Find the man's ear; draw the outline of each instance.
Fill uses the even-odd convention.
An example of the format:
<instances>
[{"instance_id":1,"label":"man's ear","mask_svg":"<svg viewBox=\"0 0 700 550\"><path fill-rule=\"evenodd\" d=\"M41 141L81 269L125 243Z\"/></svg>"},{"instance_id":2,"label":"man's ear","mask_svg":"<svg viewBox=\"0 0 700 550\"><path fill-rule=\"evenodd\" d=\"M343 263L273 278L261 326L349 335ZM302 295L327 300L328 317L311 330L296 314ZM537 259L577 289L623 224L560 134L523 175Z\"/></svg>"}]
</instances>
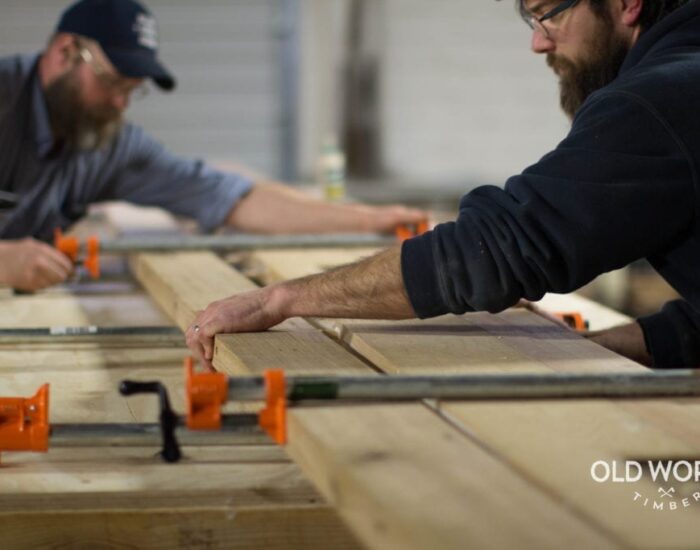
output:
<instances>
[{"instance_id":1,"label":"man's ear","mask_svg":"<svg viewBox=\"0 0 700 550\"><path fill-rule=\"evenodd\" d=\"M619 8L621 11L620 16L620 20L623 25L629 27L635 27L639 25L639 21L644 3L645 0L615 0L619 4ZM654 0L647 0L652 1Z\"/></svg>"}]
</instances>

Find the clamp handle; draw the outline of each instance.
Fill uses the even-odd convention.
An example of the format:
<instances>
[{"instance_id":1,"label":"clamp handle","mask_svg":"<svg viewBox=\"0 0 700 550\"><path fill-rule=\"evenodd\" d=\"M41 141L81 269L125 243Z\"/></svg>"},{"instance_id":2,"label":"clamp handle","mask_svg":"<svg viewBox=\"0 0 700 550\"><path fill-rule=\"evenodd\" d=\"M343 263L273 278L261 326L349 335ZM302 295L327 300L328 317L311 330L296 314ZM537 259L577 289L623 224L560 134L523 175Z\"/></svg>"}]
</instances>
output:
<instances>
[{"instance_id":1,"label":"clamp handle","mask_svg":"<svg viewBox=\"0 0 700 550\"><path fill-rule=\"evenodd\" d=\"M423 220L415 224L402 224L396 227L395 231L397 239L402 242L425 233L429 230L429 225L428 220Z\"/></svg>"},{"instance_id":2,"label":"clamp handle","mask_svg":"<svg viewBox=\"0 0 700 550\"><path fill-rule=\"evenodd\" d=\"M228 399L228 382L225 374L216 372L206 372L196 373L194 369L194 361L193 357L187 357L184 362L185 376L187 427L196 430L216 430L222 427L222 416L221 409Z\"/></svg>"},{"instance_id":3,"label":"clamp handle","mask_svg":"<svg viewBox=\"0 0 700 550\"><path fill-rule=\"evenodd\" d=\"M32 398L0 398L0 451L22 451L47 452L50 429L48 420L49 400L49 384L43 384Z\"/></svg>"},{"instance_id":4,"label":"clamp handle","mask_svg":"<svg viewBox=\"0 0 700 550\"><path fill-rule=\"evenodd\" d=\"M159 418L162 438L163 440L163 447L160 454L164 461L171 463L178 462L182 456L179 445L175 436L175 432L178 422L178 417L173 411L171 407L167 389L161 382L138 382L125 380L120 383L119 389L120 393L125 396L153 393L159 395L160 413Z\"/></svg>"}]
</instances>

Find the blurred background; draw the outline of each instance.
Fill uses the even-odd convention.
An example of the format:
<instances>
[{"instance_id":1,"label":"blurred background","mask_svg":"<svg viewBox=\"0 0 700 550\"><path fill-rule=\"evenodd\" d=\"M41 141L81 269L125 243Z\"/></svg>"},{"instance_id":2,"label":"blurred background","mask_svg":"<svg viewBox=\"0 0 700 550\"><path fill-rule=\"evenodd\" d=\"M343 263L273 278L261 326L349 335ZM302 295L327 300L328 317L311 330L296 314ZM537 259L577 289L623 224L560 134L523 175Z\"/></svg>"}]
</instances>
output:
<instances>
[{"instance_id":1,"label":"blurred background","mask_svg":"<svg viewBox=\"0 0 700 550\"><path fill-rule=\"evenodd\" d=\"M175 152L225 165L240 164L269 176L296 184L313 182L325 143L336 143L346 156L349 197L376 202L400 201L432 207L440 220L455 216L459 198L475 186L486 184L500 185L556 146L566 133L569 123L559 109L556 79L543 60L529 51L531 32L516 13L513 0L259 0L145 0L159 22L161 57L180 81L173 95L152 90L147 98L133 102L128 116ZM68 0L0 0L0 56L41 51ZM674 293L642 261L630 270L605 276L582 292L625 313L636 315L654 311Z\"/></svg>"}]
</instances>

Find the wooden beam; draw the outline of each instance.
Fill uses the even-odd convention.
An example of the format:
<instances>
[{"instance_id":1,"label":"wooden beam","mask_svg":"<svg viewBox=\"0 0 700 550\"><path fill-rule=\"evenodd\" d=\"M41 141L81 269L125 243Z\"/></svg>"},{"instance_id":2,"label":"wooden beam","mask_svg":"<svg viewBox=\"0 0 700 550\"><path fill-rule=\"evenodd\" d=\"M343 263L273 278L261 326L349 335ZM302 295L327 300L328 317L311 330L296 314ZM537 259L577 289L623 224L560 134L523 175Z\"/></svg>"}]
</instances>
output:
<instances>
[{"instance_id":1,"label":"wooden beam","mask_svg":"<svg viewBox=\"0 0 700 550\"><path fill-rule=\"evenodd\" d=\"M365 407L290 410L288 451L363 541L372 548L447 548L516 546L523 548L562 547L578 544L600 547L613 547L611 540L581 518L558 506L558 502L514 472L428 408L418 404L402 407ZM227 335L216 338L215 366L224 372L258 374L268 368L289 366L295 373L363 371L370 375L373 371L340 346L306 324L299 322L275 333ZM178 303L192 304L200 298L191 296L186 281L171 277L192 261L185 254L181 266L177 255L164 259L139 258L136 271L157 296L167 296L172 302L165 309L182 320L182 311L195 309ZM227 283L224 288L218 287L223 271L212 267L200 271L198 284L217 297L248 289Z\"/></svg>"},{"instance_id":2,"label":"wooden beam","mask_svg":"<svg viewBox=\"0 0 700 550\"><path fill-rule=\"evenodd\" d=\"M280 448L270 445L250 447L184 447L185 460L176 465L163 464L155 455L157 448L53 448L46 454L4 453L0 465L0 529L4 548L34 548L46 546L121 546L155 548L227 547L316 548L358 548L358 543L331 508ZM125 378L162 381L169 388L173 407L184 411L182 360L186 353L184 349L104 348L98 343L81 345L45 344L18 349L7 346L0 348L0 397L30 396L45 382L51 383L50 422L155 422L159 414L155 396L136 396L126 399L117 394L118 382ZM31 319L36 326L125 323L130 316L120 308L136 306L131 313L133 325L155 316L161 325L167 320L142 296L125 294L93 296L86 310L83 296L39 294L20 298L8 298L9 310L22 315L22 324ZM13 327L6 314L0 322ZM53 311L56 305L66 306L65 310Z\"/></svg>"},{"instance_id":3,"label":"wooden beam","mask_svg":"<svg viewBox=\"0 0 700 550\"><path fill-rule=\"evenodd\" d=\"M507 465L422 405L378 405L359 407L328 407L290 411L288 451L365 544L376 549L551 548L612 548L618 546L593 526L560 505L559 501L536 488Z\"/></svg>"},{"instance_id":4,"label":"wooden beam","mask_svg":"<svg viewBox=\"0 0 700 550\"><path fill-rule=\"evenodd\" d=\"M184 331L189 327L197 312L203 309L212 302L234 294L255 289L257 286L238 272L229 267L225 262L209 251L189 253L159 254L141 254L132 256L130 263L132 272L166 314ZM308 324L298 320L291 320L279 325L281 329L295 327L308 328Z\"/></svg>"},{"instance_id":5,"label":"wooden beam","mask_svg":"<svg viewBox=\"0 0 700 550\"><path fill-rule=\"evenodd\" d=\"M634 485L610 482L597 484L590 475L592 464L600 460L624 465L625 460L678 459L700 455L700 403L699 399L667 399L624 402L603 400L522 402L443 403L440 409L480 442L550 494L557 495L566 506L622 543L637 548L690 547L700 535L700 526L692 514L681 512L683 498L691 497L698 489L693 482L675 486L678 496L674 499L677 511L669 510L669 498L664 512L652 511L653 502L658 499L660 485L652 481L648 473ZM619 372L642 371L646 369L542 318L527 311L515 310L496 315L471 314L458 318L390 323L370 321L319 320L331 334L339 334L348 345L389 372L405 374L413 373L496 372L515 370L523 372ZM651 503L645 508L642 504L647 497ZM645 496L635 500L635 492Z\"/></svg>"},{"instance_id":6,"label":"wooden beam","mask_svg":"<svg viewBox=\"0 0 700 550\"><path fill-rule=\"evenodd\" d=\"M675 399L670 400L531 402L446 403L439 409L487 448L550 494L555 495L570 509L625 545L642 548L692 547L700 534L700 529L693 513L669 510L668 498L664 512L650 510L661 486L652 482L648 473L634 486L612 482L600 484L592 480L589 469L598 459L623 465L625 460L668 459L699 456L700 450L700 399ZM316 324L388 373L521 372L589 372L640 371L644 368L526 311L515 310L496 315L480 313L422 321L391 322L352 320L315 320ZM268 266L276 281L298 276L295 266L301 259L279 253L256 253L255 257ZM676 487L675 505L682 509L682 500L698 492L697 484L687 483ZM635 500L635 491L646 496ZM646 497L653 503L643 507Z\"/></svg>"},{"instance_id":7,"label":"wooden beam","mask_svg":"<svg viewBox=\"0 0 700 550\"><path fill-rule=\"evenodd\" d=\"M263 507L238 508L229 504L216 507L201 506L169 511L167 502L165 508L133 512L129 503L119 510L75 512L71 510L56 510L52 512L0 514L0 530L3 534L3 543L6 548L165 548L169 549L220 548L239 550L262 548L268 550L311 549L358 550L362 548L330 508L315 506L280 507L272 509ZM231 495L228 500L232 503L237 496Z\"/></svg>"},{"instance_id":8,"label":"wooden beam","mask_svg":"<svg viewBox=\"0 0 700 550\"><path fill-rule=\"evenodd\" d=\"M410 320L396 322L368 320L318 319L315 324L379 366L386 372L409 374L484 372L547 372L555 370L571 372L632 371L642 369L639 365L590 342L578 334L564 329L529 311L515 309L496 315L485 313L472 313L461 316L448 315L426 321Z\"/></svg>"},{"instance_id":9,"label":"wooden beam","mask_svg":"<svg viewBox=\"0 0 700 550\"><path fill-rule=\"evenodd\" d=\"M700 400L638 400L623 404L602 400L517 403L470 403L445 405L443 409L495 452L507 458L514 467L554 494L558 494L567 506L575 508L631 548L689 548L697 545L700 529L697 519L700 503L692 495L700 490L696 483L652 482L648 468L641 479L634 483L607 482L598 484L591 477L591 468L596 461L617 462L618 476L624 476L625 460L636 460L646 466L648 460L693 460L700 455L700 440L696 426L700 424ZM673 498L661 498L659 488L675 490ZM664 506L664 510L653 510L654 502ZM684 508L682 498L688 498L689 508ZM678 509L669 510L670 502L674 502Z\"/></svg>"}]
</instances>

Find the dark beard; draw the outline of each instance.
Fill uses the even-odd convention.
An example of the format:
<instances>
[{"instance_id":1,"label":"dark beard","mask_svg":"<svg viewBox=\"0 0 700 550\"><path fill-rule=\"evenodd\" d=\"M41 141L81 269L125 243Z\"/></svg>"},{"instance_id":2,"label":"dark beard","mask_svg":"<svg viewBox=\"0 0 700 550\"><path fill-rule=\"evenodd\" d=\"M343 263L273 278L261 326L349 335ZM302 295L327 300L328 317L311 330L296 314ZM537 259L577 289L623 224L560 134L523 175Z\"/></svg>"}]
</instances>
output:
<instances>
[{"instance_id":1,"label":"dark beard","mask_svg":"<svg viewBox=\"0 0 700 550\"><path fill-rule=\"evenodd\" d=\"M600 36L591 46L591 50L584 60L576 62L569 59L551 54L547 54L547 64L560 76L560 103L563 110L569 118L573 119L576 113L588 97L594 92L610 84L617 76L626 56L629 51L629 45L615 33L608 15L601 15L602 29Z\"/></svg>"},{"instance_id":2,"label":"dark beard","mask_svg":"<svg viewBox=\"0 0 700 550\"><path fill-rule=\"evenodd\" d=\"M45 91L45 96L51 125L56 141L73 150L96 150L109 144L120 130L123 122L121 112L117 108L110 106L85 106L81 99L80 88L74 71L69 71L52 82Z\"/></svg>"}]
</instances>

